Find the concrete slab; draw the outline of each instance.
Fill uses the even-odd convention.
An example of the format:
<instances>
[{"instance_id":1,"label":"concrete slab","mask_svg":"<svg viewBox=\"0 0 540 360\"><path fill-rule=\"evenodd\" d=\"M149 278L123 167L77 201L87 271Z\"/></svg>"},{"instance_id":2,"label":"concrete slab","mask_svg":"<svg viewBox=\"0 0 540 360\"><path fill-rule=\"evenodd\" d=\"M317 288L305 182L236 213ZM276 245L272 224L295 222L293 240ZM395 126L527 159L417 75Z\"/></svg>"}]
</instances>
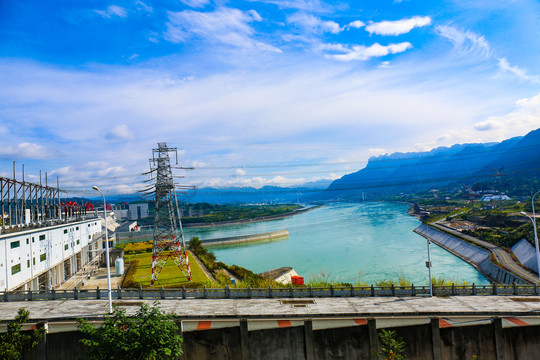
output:
<instances>
[{"instance_id":1,"label":"concrete slab","mask_svg":"<svg viewBox=\"0 0 540 360\"><path fill-rule=\"evenodd\" d=\"M454 316L458 315L471 316L479 315L488 316L540 316L540 297L536 296L465 296L461 297L443 297L424 298L414 297L332 298L315 298L313 304L307 304L303 307L298 307L282 302L278 299L208 299L160 300L161 308L168 313L174 313L180 318L188 319L265 318L312 318L347 317L422 316ZM20 307L30 309L32 319L40 320L67 319L102 317L107 311L107 300L60 300L56 301L32 301L0 303L0 320L12 320ZM153 304L154 300L114 300L113 303L125 308L128 314L133 314L142 303Z\"/></svg>"}]
</instances>

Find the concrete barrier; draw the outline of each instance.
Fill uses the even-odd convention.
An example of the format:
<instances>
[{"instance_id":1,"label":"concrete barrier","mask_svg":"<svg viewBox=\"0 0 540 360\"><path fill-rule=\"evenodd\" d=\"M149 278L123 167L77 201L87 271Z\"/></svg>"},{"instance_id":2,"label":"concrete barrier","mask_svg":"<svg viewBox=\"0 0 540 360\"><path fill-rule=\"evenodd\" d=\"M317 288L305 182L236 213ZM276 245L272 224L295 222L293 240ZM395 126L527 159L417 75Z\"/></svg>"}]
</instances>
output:
<instances>
[{"instance_id":1,"label":"concrete barrier","mask_svg":"<svg viewBox=\"0 0 540 360\"><path fill-rule=\"evenodd\" d=\"M201 240L202 246L215 246L232 244L237 243L242 243L258 241L271 240L281 239L286 238L290 235L287 229L284 230L250 235L246 235L230 237L210 239Z\"/></svg>"},{"instance_id":2,"label":"concrete barrier","mask_svg":"<svg viewBox=\"0 0 540 360\"><path fill-rule=\"evenodd\" d=\"M536 250L526 239L522 239L511 248L512 252L516 255L517 259L525 266L537 272L538 272L538 263L536 257Z\"/></svg>"},{"instance_id":3,"label":"concrete barrier","mask_svg":"<svg viewBox=\"0 0 540 360\"><path fill-rule=\"evenodd\" d=\"M491 251L479 247L453 236L436 229L425 224L422 224L413 231L428 239L455 255L466 261L473 266L491 281L504 284L522 284L527 285L529 283L503 268L491 262Z\"/></svg>"}]
</instances>

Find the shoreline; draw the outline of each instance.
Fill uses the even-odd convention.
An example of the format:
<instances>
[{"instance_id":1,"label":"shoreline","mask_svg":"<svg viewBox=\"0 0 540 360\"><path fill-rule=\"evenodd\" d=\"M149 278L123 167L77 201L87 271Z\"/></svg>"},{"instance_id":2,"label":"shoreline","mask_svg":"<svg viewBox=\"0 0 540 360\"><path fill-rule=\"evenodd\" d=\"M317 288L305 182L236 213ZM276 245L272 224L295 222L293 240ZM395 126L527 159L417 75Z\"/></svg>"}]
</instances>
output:
<instances>
[{"instance_id":1,"label":"shoreline","mask_svg":"<svg viewBox=\"0 0 540 360\"><path fill-rule=\"evenodd\" d=\"M229 221L208 223L203 223L181 224L185 228L202 228L218 226L222 226L242 224L261 222L281 219L291 217L295 215L307 212L325 206L324 204L322 205L317 205L312 207L306 208L297 209L287 213L275 215L260 217L249 219L233 220Z\"/></svg>"}]
</instances>

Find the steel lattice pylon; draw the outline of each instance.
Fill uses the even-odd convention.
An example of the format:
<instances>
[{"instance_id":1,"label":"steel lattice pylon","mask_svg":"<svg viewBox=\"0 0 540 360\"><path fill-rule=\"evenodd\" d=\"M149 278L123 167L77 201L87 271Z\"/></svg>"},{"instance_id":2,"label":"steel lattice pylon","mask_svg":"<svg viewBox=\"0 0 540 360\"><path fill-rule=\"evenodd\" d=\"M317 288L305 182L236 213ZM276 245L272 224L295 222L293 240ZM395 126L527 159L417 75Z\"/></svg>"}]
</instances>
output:
<instances>
[{"instance_id":1,"label":"steel lattice pylon","mask_svg":"<svg viewBox=\"0 0 540 360\"><path fill-rule=\"evenodd\" d=\"M153 286L161 271L170 257L183 274L191 281L191 275L180 215L171 164L170 163L169 152L175 152L176 154L177 149L167 147L166 143L158 143L158 148L153 150L153 157L150 161L151 167L150 173L155 173L155 210L153 240L152 273L151 284Z\"/></svg>"}]
</instances>

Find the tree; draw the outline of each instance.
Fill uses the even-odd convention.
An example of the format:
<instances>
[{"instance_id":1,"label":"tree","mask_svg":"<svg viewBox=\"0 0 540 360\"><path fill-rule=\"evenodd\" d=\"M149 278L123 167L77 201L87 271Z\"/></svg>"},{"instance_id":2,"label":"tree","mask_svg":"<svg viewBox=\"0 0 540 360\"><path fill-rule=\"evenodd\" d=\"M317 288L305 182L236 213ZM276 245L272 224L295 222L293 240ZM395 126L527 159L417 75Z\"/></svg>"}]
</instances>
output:
<instances>
[{"instance_id":1,"label":"tree","mask_svg":"<svg viewBox=\"0 0 540 360\"><path fill-rule=\"evenodd\" d=\"M79 329L83 335L82 343L89 349L88 359L132 360L139 359L151 360L156 359L174 359L182 354L182 339L179 333L179 328L172 319L173 315L167 315L161 310L158 301L151 307L143 303L134 316L127 316L125 310L115 306L112 314L105 316L105 321L100 327L96 328L83 319L79 319Z\"/></svg>"},{"instance_id":2,"label":"tree","mask_svg":"<svg viewBox=\"0 0 540 360\"><path fill-rule=\"evenodd\" d=\"M202 243L199 238L200 237L191 237L191 238L188 244L188 248L195 253L201 248L202 248Z\"/></svg>"},{"instance_id":3,"label":"tree","mask_svg":"<svg viewBox=\"0 0 540 360\"><path fill-rule=\"evenodd\" d=\"M21 331L22 327L29 319L30 311L23 308L20 308L13 322L12 322L7 325L7 332L3 334L0 334L0 359L12 360L21 359L23 358L23 352L36 346L44 336L45 332L44 327L40 326L28 331Z\"/></svg>"}]
</instances>

